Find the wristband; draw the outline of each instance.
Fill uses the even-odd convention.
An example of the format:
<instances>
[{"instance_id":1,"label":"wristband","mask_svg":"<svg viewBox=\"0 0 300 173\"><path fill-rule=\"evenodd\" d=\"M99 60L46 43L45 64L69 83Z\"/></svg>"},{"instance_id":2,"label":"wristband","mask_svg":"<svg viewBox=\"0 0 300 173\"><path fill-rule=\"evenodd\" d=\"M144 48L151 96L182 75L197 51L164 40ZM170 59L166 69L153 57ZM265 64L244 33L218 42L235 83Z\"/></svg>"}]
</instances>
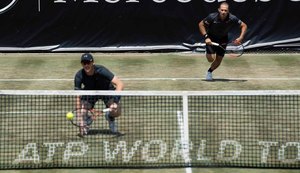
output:
<instances>
[{"instance_id":1,"label":"wristband","mask_svg":"<svg viewBox=\"0 0 300 173\"><path fill-rule=\"evenodd\" d=\"M205 39L209 38L207 33L206 35L205 33L204 37Z\"/></svg>"}]
</instances>

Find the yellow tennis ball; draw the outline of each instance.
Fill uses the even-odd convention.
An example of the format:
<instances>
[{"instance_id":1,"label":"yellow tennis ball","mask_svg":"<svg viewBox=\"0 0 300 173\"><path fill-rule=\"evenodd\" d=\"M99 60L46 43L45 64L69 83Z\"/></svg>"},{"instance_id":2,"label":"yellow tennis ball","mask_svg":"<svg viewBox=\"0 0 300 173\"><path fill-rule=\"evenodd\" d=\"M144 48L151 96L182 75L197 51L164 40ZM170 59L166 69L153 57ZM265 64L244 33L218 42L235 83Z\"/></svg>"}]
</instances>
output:
<instances>
[{"instance_id":1,"label":"yellow tennis ball","mask_svg":"<svg viewBox=\"0 0 300 173\"><path fill-rule=\"evenodd\" d=\"M72 120L74 118L74 114L72 112L68 112L66 115L67 120Z\"/></svg>"}]
</instances>

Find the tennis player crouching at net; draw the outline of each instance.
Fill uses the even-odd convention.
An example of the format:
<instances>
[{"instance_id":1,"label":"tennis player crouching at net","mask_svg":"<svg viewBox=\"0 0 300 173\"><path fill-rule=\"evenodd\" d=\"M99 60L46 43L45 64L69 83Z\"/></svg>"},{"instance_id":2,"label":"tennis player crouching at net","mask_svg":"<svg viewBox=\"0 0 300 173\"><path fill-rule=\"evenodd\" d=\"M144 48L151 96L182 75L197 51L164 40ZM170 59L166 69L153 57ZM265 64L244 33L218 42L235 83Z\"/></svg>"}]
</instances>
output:
<instances>
[{"instance_id":1,"label":"tennis player crouching at net","mask_svg":"<svg viewBox=\"0 0 300 173\"><path fill-rule=\"evenodd\" d=\"M81 64L83 68L78 71L75 76L74 82L75 90L113 90L120 91L124 89L124 85L122 81L110 71L105 67L101 65L95 65L93 57L90 53L86 53L81 56ZM110 108L111 111L105 113L105 117L109 124L110 131L114 133L118 132L117 125L115 118L121 116L120 96L79 96L76 101L76 108L78 109L82 108L93 111L95 105L98 100L102 100L106 107L106 108ZM81 136L88 134L89 126L79 128Z\"/></svg>"}]
</instances>

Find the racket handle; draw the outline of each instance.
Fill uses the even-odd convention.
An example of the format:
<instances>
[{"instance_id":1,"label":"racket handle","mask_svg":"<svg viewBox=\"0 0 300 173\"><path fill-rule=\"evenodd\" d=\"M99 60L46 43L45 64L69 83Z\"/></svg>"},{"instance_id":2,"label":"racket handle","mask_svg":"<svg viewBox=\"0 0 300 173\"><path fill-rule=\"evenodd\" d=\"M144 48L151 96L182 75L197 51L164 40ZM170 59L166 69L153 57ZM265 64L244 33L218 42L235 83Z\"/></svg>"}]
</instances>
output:
<instances>
[{"instance_id":1,"label":"racket handle","mask_svg":"<svg viewBox=\"0 0 300 173\"><path fill-rule=\"evenodd\" d=\"M102 111L103 113L110 112L112 110L109 108L104 109Z\"/></svg>"},{"instance_id":2,"label":"racket handle","mask_svg":"<svg viewBox=\"0 0 300 173\"><path fill-rule=\"evenodd\" d=\"M218 43L212 42L212 45L215 46L220 46Z\"/></svg>"}]
</instances>

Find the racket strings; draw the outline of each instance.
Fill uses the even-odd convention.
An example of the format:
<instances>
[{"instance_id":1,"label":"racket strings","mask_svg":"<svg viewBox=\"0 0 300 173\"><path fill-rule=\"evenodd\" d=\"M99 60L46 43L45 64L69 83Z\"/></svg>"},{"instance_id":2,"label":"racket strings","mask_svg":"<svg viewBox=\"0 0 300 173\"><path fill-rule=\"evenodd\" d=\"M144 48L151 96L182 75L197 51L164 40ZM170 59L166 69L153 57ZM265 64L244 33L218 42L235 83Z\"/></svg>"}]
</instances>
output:
<instances>
[{"instance_id":1,"label":"racket strings","mask_svg":"<svg viewBox=\"0 0 300 173\"><path fill-rule=\"evenodd\" d=\"M230 54L232 56L237 57L241 56L244 52L244 48L243 45L232 44L228 44L226 48L226 53Z\"/></svg>"}]
</instances>

